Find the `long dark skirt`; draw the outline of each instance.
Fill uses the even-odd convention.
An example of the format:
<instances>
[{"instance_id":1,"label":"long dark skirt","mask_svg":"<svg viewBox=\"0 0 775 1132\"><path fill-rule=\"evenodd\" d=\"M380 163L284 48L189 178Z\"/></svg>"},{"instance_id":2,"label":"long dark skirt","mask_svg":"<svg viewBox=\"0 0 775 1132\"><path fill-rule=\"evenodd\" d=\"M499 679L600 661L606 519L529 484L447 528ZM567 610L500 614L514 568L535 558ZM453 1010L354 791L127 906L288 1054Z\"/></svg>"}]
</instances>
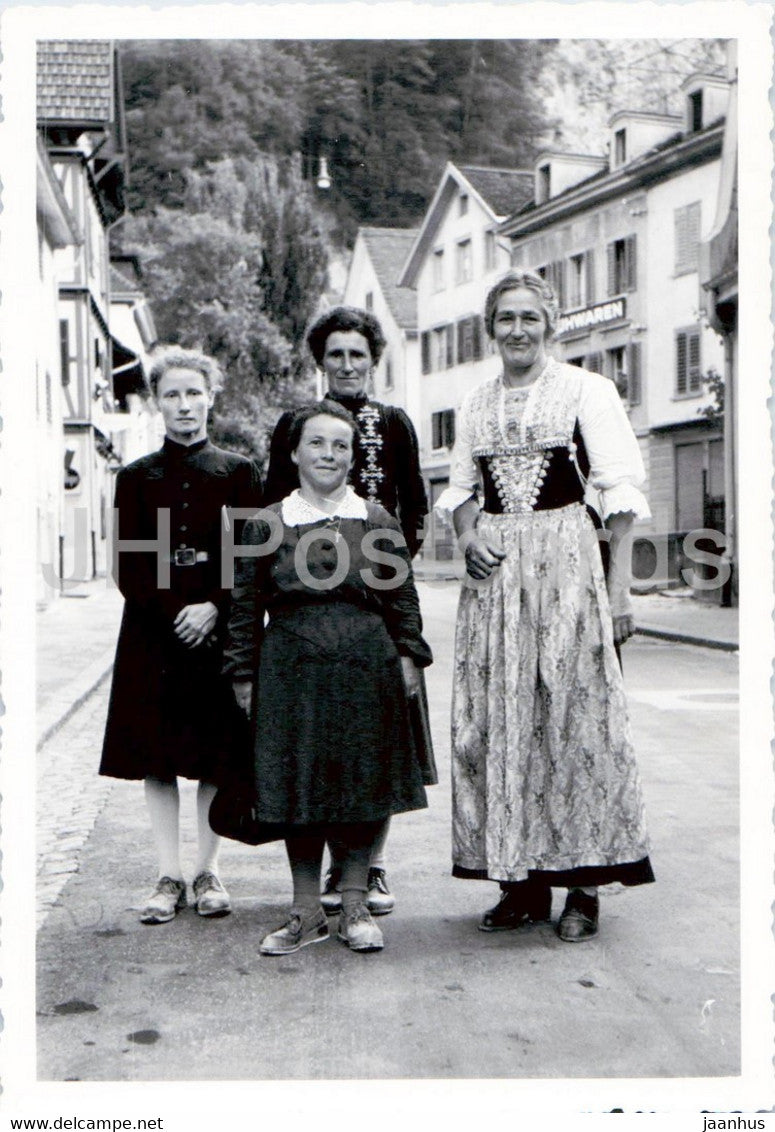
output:
<instances>
[{"instance_id":1,"label":"long dark skirt","mask_svg":"<svg viewBox=\"0 0 775 1132\"><path fill-rule=\"evenodd\" d=\"M221 675L222 649L217 637L191 650L179 641L171 627L128 603L124 612L116 654L107 722L99 774L126 779L140 779L151 776L170 782L177 776L219 784L223 779L240 745L248 742L246 724L236 704L228 681Z\"/></svg>"},{"instance_id":2,"label":"long dark skirt","mask_svg":"<svg viewBox=\"0 0 775 1132\"><path fill-rule=\"evenodd\" d=\"M256 815L263 822L282 825L290 833L294 827L324 827L332 823L376 821L393 813L424 808L427 804L420 768L411 735L400 658L380 616L344 602L307 606L275 616L270 622L262 645L255 716L255 783L257 791Z\"/></svg>"}]
</instances>

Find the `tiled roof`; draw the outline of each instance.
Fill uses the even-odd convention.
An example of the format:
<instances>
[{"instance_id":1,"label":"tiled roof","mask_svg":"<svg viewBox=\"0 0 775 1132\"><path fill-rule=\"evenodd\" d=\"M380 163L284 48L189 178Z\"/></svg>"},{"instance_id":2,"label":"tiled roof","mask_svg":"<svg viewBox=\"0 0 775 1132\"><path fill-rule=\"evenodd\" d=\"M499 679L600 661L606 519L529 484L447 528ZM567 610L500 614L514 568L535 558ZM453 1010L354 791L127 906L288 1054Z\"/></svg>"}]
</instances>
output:
<instances>
[{"instance_id":1,"label":"tiled roof","mask_svg":"<svg viewBox=\"0 0 775 1132\"><path fill-rule=\"evenodd\" d=\"M532 198L534 191L534 176L533 171L461 165L458 169L490 207L496 216L505 217L515 212Z\"/></svg>"},{"instance_id":2,"label":"tiled roof","mask_svg":"<svg viewBox=\"0 0 775 1132\"><path fill-rule=\"evenodd\" d=\"M398 325L405 329L417 329L417 293L411 288L397 286L397 280L417 236L419 229L403 229L363 227L358 230L363 236L376 274L387 303Z\"/></svg>"},{"instance_id":3,"label":"tiled roof","mask_svg":"<svg viewBox=\"0 0 775 1132\"><path fill-rule=\"evenodd\" d=\"M111 42L106 40L61 40L57 41L39 41L37 47L37 115L39 121L106 123L113 121L113 51Z\"/></svg>"}]
</instances>

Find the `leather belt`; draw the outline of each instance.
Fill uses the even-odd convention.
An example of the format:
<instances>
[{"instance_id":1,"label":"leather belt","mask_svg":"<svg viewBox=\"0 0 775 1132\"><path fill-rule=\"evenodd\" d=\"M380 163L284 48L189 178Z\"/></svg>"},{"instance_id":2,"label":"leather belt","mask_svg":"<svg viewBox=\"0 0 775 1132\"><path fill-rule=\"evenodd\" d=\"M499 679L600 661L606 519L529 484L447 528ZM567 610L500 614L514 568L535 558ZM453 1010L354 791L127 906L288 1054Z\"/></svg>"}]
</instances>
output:
<instances>
[{"instance_id":1,"label":"leather belt","mask_svg":"<svg viewBox=\"0 0 775 1132\"><path fill-rule=\"evenodd\" d=\"M171 558L169 559L170 563L179 566L191 566L209 561L209 553L205 551L198 551L193 548L180 548L175 550Z\"/></svg>"}]
</instances>

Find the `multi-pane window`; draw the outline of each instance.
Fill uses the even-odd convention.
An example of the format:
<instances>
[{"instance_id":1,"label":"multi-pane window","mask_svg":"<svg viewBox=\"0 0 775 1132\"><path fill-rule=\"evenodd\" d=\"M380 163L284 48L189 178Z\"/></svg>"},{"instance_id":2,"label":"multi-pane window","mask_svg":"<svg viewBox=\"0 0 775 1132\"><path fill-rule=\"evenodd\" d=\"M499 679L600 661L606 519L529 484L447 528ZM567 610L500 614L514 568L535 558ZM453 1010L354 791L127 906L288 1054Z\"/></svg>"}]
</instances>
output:
<instances>
[{"instance_id":1,"label":"multi-pane window","mask_svg":"<svg viewBox=\"0 0 775 1132\"><path fill-rule=\"evenodd\" d=\"M454 333L452 325L447 325L433 329L431 333L431 367L433 371L449 368L454 364Z\"/></svg>"},{"instance_id":2,"label":"multi-pane window","mask_svg":"<svg viewBox=\"0 0 775 1132\"><path fill-rule=\"evenodd\" d=\"M612 296L636 290L637 282L636 237L633 235L610 242L607 247L607 285L608 295Z\"/></svg>"},{"instance_id":3,"label":"multi-pane window","mask_svg":"<svg viewBox=\"0 0 775 1132\"><path fill-rule=\"evenodd\" d=\"M682 330L676 332L676 369L675 392L676 396L685 396L700 393L702 388L700 338L700 329L695 327Z\"/></svg>"},{"instance_id":4,"label":"multi-pane window","mask_svg":"<svg viewBox=\"0 0 775 1132\"><path fill-rule=\"evenodd\" d=\"M697 201L675 210L674 215L675 245L675 274L679 275L697 270L701 217L701 203Z\"/></svg>"},{"instance_id":5,"label":"multi-pane window","mask_svg":"<svg viewBox=\"0 0 775 1132\"><path fill-rule=\"evenodd\" d=\"M588 251L574 255L569 258L567 269L567 308L572 309L584 307L594 302L594 255L592 249Z\"/></svg>"},{"instance_id":6,"label":"multi-pane window","mask_svg":"<svg viewBox=\"0 0 775 1132\"><path fill-rule=\"evenodd\" d=\"M606 375L612 379L621 398L627 400L627 375L624 346L617 346L606 351Z\"/></svg>"},{"instance_id":7,"label":"multi-pane window","mask_svg":"<svg viewBox=\"0 0 775 1132\"><path fill-rule=\"evenodd\" d=\"M614 135L614 161L616 167L623 165L627 160L626 137L626 129L623 128L616 131Z\"/></svg>"},{"instance_id":8,"label":"multi-pane window","mask_svg":"<svg viewBox=\"0 0 775 1132\"><path fill-rule=\"evenodd\" d=\"M606 351L606 361L605 370L607 375L614 383L621 398L629 406L638 405L641 400L641 344L636 342L626 346L617 346Z\"/></svg>"},{"instance_id":9,"label":"multi-pane window","mask_svg":"<svg viewBox=\"0 0 775 1132\"><path fill-rule=\"evenodd\" d=\"M462 284L468 282L472 279L473 270L472 267L472 246L470 237L458 242L456 246L456 284Z\"/></svg>"},{"instance_id":10,"label":"multi-pane window","mask_svg":"<svg viewBox=\"0 0 775 1132\"><path fill-rule=\"evenodd\" d=\"M440 291L444 289L445 285L444 249L440 248L435 250L433 254L433 285L434 291Z\"/></svg>"},{"instance_id":11,"label":"multi-pane window","mask_svg":"<svg viewBox=\"0 0 775 1132\"><path fill-rule=\"evenodd\" d=\"M495 269L497 262L496 258L497 254L496 235L494 231L489 230L484 233L485 270L489 271Z\"/></svg>"},{"instance_id":12,"label":"multi-pane window","mask_svg":"<svg viewBox=\"0 0 775 1132\"><path fill-rule=\"evenodd\" d=\"M421 361L422 373L426 374L450 368L456 364L480 360L484 355L484 331L483 320L480 315L473 315L459 320L454 324L446 324L421 333Z\"/></svg>"},{"instance_id":13,"label":"multi-pane window","mask_svg":"<svg viewBox=\"0 0 775 1132\"><path fill-rule=\"evenodd\" d=\"M481 316L475 315L458 320L457 325L457 364L480 360L483 356L483 322Z\"/></svg>"},{"instance_id":14,"label":"multi-pane window","mask_svg":"<svg viewBox=\"0 0 775 1132\"><path fill-rule=\"evenodd\" d=\"M434 450L445 448L451 449L454 445L455 435L455 413L453 408L432 413L432 446Z\"/></svg>"},{"instance_id":15,"label":"multi-pane window","mask_svg":"<svg viewBox=\"0 0 775 1132\"><path fill-rule=\"evenodd\" d=\"M552 286L557 301L561 309L565 309L565 264L561 259L542 266L537 269L537 274Z\"/></svg>"}]
</instances>

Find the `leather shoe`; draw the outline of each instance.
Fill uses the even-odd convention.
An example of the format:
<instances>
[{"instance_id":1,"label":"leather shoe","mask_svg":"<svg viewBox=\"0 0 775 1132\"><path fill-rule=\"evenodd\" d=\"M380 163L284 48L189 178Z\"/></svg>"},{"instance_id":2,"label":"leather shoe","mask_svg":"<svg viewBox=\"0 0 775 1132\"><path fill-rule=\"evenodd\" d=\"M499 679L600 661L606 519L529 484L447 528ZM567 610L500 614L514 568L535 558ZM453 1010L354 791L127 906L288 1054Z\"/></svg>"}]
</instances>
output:
<instances>
[{"instance_id":1,"label":"leather shoe","mask_svg":"<svg viewBox=\"0 0 775 1132\"><path fill-rule=\"evenodd\" d=\"M571 889L568 893L565 906L560 918L557 929L560 939L566 942L579 942L593 937L598 933L599 899L597 895L592 896L579 890Z\"/></svg>"},{"instance_id":2,"label":"leather shoe","mask_svg":"<svg viewBox=\"0 0 775 1132\"><path fill-rule=\"evenodd\" d=\"M219 917L227 915L231 912L231 906L228 894L218 877L212 871L204 870L194 879L193 883L196 911L201 917Z\"/></svg>"},{"instance_id":3,"label":"leather shoe","mask_svg":"<svg viewBox=\"0 0 775 1132\"><path fill-rule=\"evenodd\" d=\"M479 925L479 930L487 932L513 930L527 923L543 921L550 919L552 894L550 886L529 880L521 882L502 884L502 895L498 904L485 912Z\"/></svg>"}]
</instances>

